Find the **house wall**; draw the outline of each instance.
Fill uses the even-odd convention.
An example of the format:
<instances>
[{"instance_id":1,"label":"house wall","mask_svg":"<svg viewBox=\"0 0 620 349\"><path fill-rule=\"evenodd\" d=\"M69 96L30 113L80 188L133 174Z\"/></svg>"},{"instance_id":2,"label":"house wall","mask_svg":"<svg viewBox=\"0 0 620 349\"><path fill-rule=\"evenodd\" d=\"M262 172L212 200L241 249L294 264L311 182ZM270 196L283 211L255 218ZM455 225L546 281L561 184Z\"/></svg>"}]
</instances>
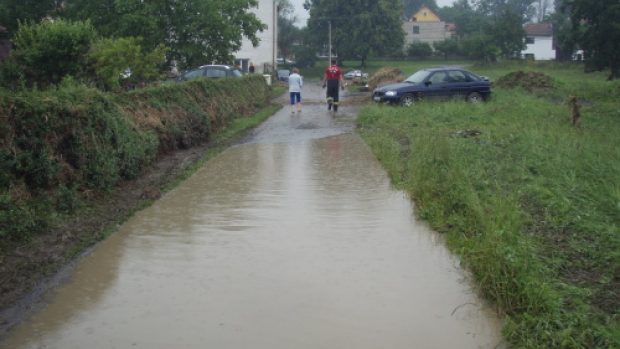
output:
<instances>
[{"instance_id":1,"label":"house wall","mask_svg":"<svg viewBox=\"0 0 620 349\"><path fill-rule=\"evenodd\" d=\"M257 73L262 73L271 70L273 66L277 52L277 16L275 2L274 0L258 0L258 8L250 10L259 18L259 20L268 26L263 32L258 32L257 35L260 41L258 47L253 47L250 41L244 37L241 49L233 55L236 59L247 60L255 65Z\"/></svg>"},{"instance_id":2,"label":"house wall","mask_svg":"<svg viewBox=\"0 0 620 349\"><path fill-rule=\"evenodd\" d=\"M405 48L414 42L424 42L432 44L433 42L442 41L450 37L450 33L445 29L446 23L442 21L438 22L413 22L409 21L403 23L402 27L405 33ZM419 27L419 34L414 34L413 30L414 26Z\"/></svg>"},{"instance_id":3,"label":"house wall","mask_svg":"<svg viewBox=\"0 0 620 349\"><path fill-rule=\"evenodd\" d=\"M556 58L556 53L553 47L553 42L552 37L544 37L537 36L529 38L534 38L534 44L527 44L526 49L522 52L522 56L533 54L535 60L552 60Z\"/></svg>"}]
</instances>

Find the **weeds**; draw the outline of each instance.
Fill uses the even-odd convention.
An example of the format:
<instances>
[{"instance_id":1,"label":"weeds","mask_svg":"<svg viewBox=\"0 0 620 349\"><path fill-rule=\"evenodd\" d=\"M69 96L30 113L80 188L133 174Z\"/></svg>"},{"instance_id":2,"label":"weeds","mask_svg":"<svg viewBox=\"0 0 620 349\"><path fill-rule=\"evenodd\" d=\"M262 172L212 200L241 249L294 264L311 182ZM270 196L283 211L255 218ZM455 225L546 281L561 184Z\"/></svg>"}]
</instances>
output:
<instances>
[{"instance_id":1,"label":"weeds","mask_svg":"<svg viewBox=\"0 0 620 349\"><path fill-rule=\"evenodd\" d=\"M110 94L69 82L48 90L36 90L13 93L4 90L0 96L0 171L0 247L4 239L19 240L40 232L51 223L58 214L69 214L79 206L82 193L111 191L120 180L135 179L159 154L179 148L188 148L207 141L216 133L223 131L235 120L252 113L267 103L271 92L261 75L242 79L200 80L145 89L121 95Z\"/></svg>"},{"instance_id":2,"label":"weeds","mask_svg":"<svg viewBox=\"0 0 620 349\"><path fill-rule=\"evenodd\" d=\"M620 279L620 138L620 127L617 101L605 91L617 89L617 83L598 80L596 76L586 76L572 68L546 70L558 84L558 88L545 94L495 88L492 102L473 106L464 102L436 103L421 103L412 109L377 106L366 107L358 121L361 134L384 164L396 184L411 192L417 203L418 213L437 230L447 234L449 246L462 257L462 261L474 275L484 296L492 300L506 317L505 336L516 347L539 348L611 348L619 345L620 337L618 320ZM572 113L564 103L554 104L550 96L558 94L566 96L577 91L579 97L592 102L581 107L581 128L572 128ZM477 130L472 137L453 137L464 130ZM581 91L574 85L583 80L593 90ZM501 71L493 66L493 75Z\"/></svg>"}]
</instances>

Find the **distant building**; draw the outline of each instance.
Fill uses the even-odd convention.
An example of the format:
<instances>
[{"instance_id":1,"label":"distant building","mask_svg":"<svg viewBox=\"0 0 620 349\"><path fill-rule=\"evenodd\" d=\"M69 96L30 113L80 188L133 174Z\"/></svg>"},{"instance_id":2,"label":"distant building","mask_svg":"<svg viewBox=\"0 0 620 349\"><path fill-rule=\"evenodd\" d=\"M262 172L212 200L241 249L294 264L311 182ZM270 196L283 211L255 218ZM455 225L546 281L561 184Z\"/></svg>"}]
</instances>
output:
<instances>
[{"instance_id":1,"label":"distant building","mask_svg":"<svg viewBox=\"0 0 620 349\"><path fill-rule=\"evenodd\" d=\"M553 27L551 23L530 23L525 25L526 39L526 49L522 53L523 58L535 60L552 60L556 58L556 51L554 46Z\"/></svg>"},{"instance_id":2,"label":"distant building","mask_svg":"<svg viewBox=\"0 0 620 349\"><path fill-rule=\"evenodd\" d=\"M2 26L0 26L0 62L4 61L9 55L11 50L11 44L9 34L6 28Z\"/></svg>"},{"instance_id":3,"label":"distant building","mask_svg":"<svg viewBox=\"0 0 620 349\"><path fill-rule=\"evenodd\" d=\"M405 33L405 47L406 47L415 42L423 42L431 44L439 41L443 41L453 36L456 28L454 24L442 21L439 16L432 11L427 6L423 5L409 20L403 23L402 27Z\"/></svg>"},{"instance_id":4,"label":"distant building","mask_svg":"<svg viewBox=\"0 0 620 349\"><path fill-rule=\"evenodd\" d=\"M240 50L234 54L235 58L235 62L244 72L248 72L250 63L254 64L257 73L273 72L277 64L276 60L277 54L277 25L278 7L275 0L258 0L258 8L251 10L267 27L263 32L258 32L257 35L260 41L258 47L253 47L251 42L246 38L243 39L242 46Z\"/></svg>"}]
</instances>

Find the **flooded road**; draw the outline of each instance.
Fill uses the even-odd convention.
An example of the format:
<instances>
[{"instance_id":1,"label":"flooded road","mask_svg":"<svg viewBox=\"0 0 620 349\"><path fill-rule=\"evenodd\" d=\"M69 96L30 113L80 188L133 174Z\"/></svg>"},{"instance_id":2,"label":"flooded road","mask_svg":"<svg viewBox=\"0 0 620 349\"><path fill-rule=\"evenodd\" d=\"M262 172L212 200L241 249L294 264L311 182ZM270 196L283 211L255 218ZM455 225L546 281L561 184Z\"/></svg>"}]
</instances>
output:
<instances>
[{"instance_id":1,"label":"flooded road","mask_svg":"<svg viewBox=\"0 0 620 349\"><path fill-rule=\"evenodd\" d=\"M456 260L448 253L439 236L415 219L410 201L404 193L392 189L385 171L353 130L354 110L345 105L336 117L329 114L324 104L309 103L300 114L292 114L286 107L262 125L241 145L230 148L148 208L136 214L78 264L70 280L47 296L50 305L14 330L0 348L357 348L495 348L500 341L500 323L473 293ZM316 86L306 87L305 96L318 101L321 90Z\"/></svg>"}]
</instances>

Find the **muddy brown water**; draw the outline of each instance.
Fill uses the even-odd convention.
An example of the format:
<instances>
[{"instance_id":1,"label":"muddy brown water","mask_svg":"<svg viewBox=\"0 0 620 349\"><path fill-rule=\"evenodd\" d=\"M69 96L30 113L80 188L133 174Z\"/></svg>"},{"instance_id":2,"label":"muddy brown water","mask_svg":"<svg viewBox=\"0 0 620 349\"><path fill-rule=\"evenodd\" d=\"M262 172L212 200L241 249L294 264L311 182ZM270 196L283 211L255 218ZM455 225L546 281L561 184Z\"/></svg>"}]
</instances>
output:
<instances>
[{"instance_id":1,"label":"muddy brown water","mask_svg":"<svg viewBox=\"0 0 620 349\"><path fill-rule=\"evenodd\" d=\"M392 188L386 173L359 137L352 132L355 109L344 106L335 117L319 102L322 91L314 84L304 90L307 104L301 114L293 114L285 107L255 131L244 143L229 149L212 160L188 180L133 217L77 264L69 281L46 295L48 306L18 326L0 344L0 348L439 348L494 348L501 344L500 321L474 293L465 274L444 246L441 237L416 219L408 196Z\"/></svg>"}]
</instances>

